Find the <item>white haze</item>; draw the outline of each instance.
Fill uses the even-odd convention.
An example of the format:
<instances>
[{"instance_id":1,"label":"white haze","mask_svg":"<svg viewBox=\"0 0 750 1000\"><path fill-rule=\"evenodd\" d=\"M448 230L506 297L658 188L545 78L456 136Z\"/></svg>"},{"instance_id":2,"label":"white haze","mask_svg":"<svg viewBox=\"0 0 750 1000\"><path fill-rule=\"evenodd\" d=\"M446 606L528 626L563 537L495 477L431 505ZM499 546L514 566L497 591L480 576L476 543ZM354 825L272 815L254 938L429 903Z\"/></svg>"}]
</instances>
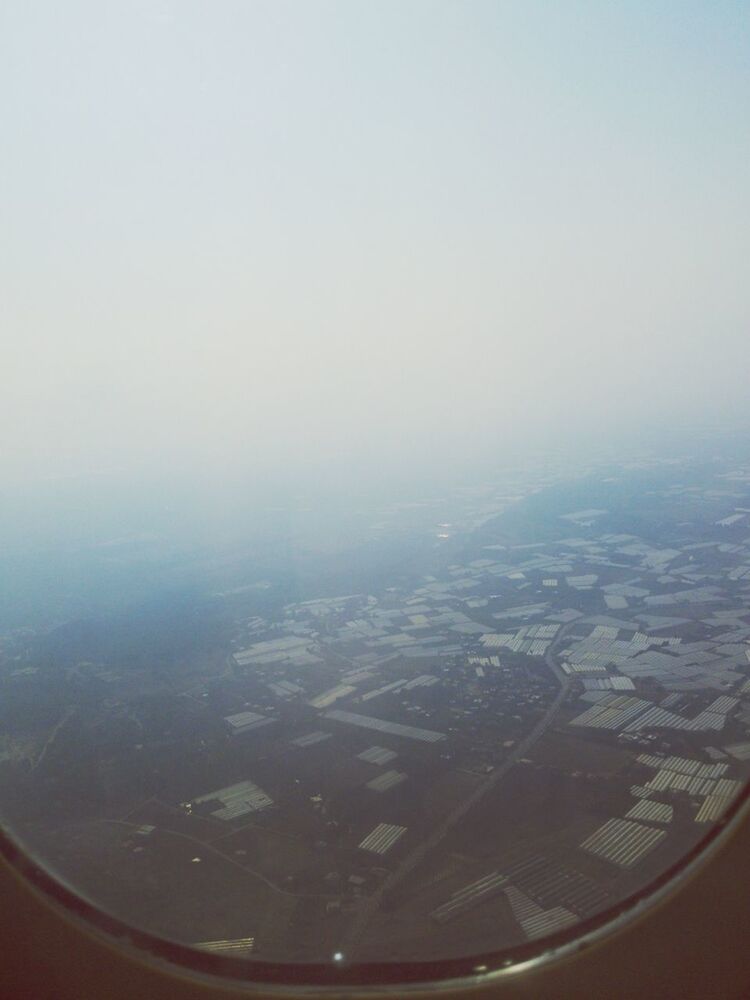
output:
<instances>
[{"instance_id":1,"label":"white haze","mask_svg":"<svg viewBox=\"0 0 750 1000\"><path fill-rule=\"evenodd\" d=\"M747 5L731 3L356 2L9 2L0 13L2 367L0 371L0 482L124 470L257 469L270 476L297 468L318 478L347 464L438 465L468 454L489 460L530 444L641 437L672 427L744 423L747 411L750 122Z\"/></svg>"}]
</instances>

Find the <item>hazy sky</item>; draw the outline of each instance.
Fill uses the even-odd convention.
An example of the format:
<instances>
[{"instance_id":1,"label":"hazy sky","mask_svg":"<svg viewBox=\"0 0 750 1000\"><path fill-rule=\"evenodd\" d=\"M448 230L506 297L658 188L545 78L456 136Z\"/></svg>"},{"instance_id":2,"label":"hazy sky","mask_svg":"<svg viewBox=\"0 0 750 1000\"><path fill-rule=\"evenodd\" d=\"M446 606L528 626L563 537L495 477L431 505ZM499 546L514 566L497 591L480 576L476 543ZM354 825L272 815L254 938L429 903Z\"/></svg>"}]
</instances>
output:
<instances>
[{"instance_id":1,"label":"hazy sky","mask_svg":"<svg viewBox=\"0 0 750 1000\"><path fill-rule=\"evenodd\" d=\"M723 2L454 2L411 0L267 2L45 2L4 0L0 13L0 482L114 468L161 468L214 459L266 468L270 456L286 462L449 454L469 446L493 453L533 432L566 436L683 421L687 415L742 421L748 408L750 274L750 4Z\"/></svg>"}]
</instances>

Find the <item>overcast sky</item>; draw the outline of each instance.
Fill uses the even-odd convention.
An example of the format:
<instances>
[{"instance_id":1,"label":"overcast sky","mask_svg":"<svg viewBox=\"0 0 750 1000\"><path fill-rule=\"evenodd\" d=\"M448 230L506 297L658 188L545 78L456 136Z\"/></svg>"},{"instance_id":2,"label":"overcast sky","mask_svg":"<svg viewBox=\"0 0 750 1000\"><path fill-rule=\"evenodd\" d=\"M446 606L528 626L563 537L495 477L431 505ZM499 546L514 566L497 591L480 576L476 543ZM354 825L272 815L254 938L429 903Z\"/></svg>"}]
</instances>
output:
<instances>
[{"instance_id":1,"label":"overcast sky","mask_svg":"<svg viewBox=\"0 0 750 1000\"><path fill-rule=\"evenodd\" d=\"M123 468L161 469L212 460L268 468L271 461L341 463L355 454L400 462L482 448L489 454L547 432L575 439L632 426L636 432L689 419L743 421L748 408L750 262L750 6L743 2L446 2L442 0L143 2L5 0L0 11L0 482Z\"/></svg>"}]
</instances>

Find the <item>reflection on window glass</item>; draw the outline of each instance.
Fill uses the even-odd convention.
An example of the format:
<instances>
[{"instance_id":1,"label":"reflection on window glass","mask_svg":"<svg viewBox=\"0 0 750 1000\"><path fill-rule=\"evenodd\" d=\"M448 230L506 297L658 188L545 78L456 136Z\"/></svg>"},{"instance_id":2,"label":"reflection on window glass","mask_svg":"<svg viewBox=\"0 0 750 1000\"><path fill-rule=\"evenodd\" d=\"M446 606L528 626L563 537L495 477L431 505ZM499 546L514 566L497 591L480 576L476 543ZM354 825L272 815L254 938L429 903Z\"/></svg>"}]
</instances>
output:
<instances>
[{"instance_id":1,"label":"reflection on window glass","mask_svg":"<svg viewBox=\"0 0 750 1000\"><path fill-rule=\"evenodd\" d=\"M696 847L738 797L750 770L750 436L746 414L748 225L746 12L728 5L612 5L470 2L163 3L107 6L80 1L65 5L8 3L1 17L0 89L6 132L2 193L6 344L0 410L0 820L34 859L102 910L139 929L216 954L283 963L409 962L482 956L572 928L646 889Z\"/></svg>"}]
</instances>

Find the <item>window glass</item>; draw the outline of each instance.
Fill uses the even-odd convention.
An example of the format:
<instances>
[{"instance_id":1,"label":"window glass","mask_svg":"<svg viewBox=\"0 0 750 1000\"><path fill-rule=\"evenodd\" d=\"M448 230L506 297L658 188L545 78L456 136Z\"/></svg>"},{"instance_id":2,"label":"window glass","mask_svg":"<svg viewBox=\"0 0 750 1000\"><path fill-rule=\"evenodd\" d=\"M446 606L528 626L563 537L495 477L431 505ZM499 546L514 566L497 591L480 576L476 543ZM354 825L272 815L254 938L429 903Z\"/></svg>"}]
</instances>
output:
<instances>
[{"instance_id":1,"label":"window glass","mask_svg":"<svg viewBox=\"0 0 750 1000\"><path fill-rule=\"evenodd\" d=\"M6 3L0 17L3 334L0 416L0 811L3 827L42 868L100 911L136 929L211 955L265 963L346 965L474 960L581 929L662 881L716 829L741 794L750 768L750 439L745 401L748 364L747 10L734 4L424 2L78 3Z\"/></svg>"}]
</instances>

